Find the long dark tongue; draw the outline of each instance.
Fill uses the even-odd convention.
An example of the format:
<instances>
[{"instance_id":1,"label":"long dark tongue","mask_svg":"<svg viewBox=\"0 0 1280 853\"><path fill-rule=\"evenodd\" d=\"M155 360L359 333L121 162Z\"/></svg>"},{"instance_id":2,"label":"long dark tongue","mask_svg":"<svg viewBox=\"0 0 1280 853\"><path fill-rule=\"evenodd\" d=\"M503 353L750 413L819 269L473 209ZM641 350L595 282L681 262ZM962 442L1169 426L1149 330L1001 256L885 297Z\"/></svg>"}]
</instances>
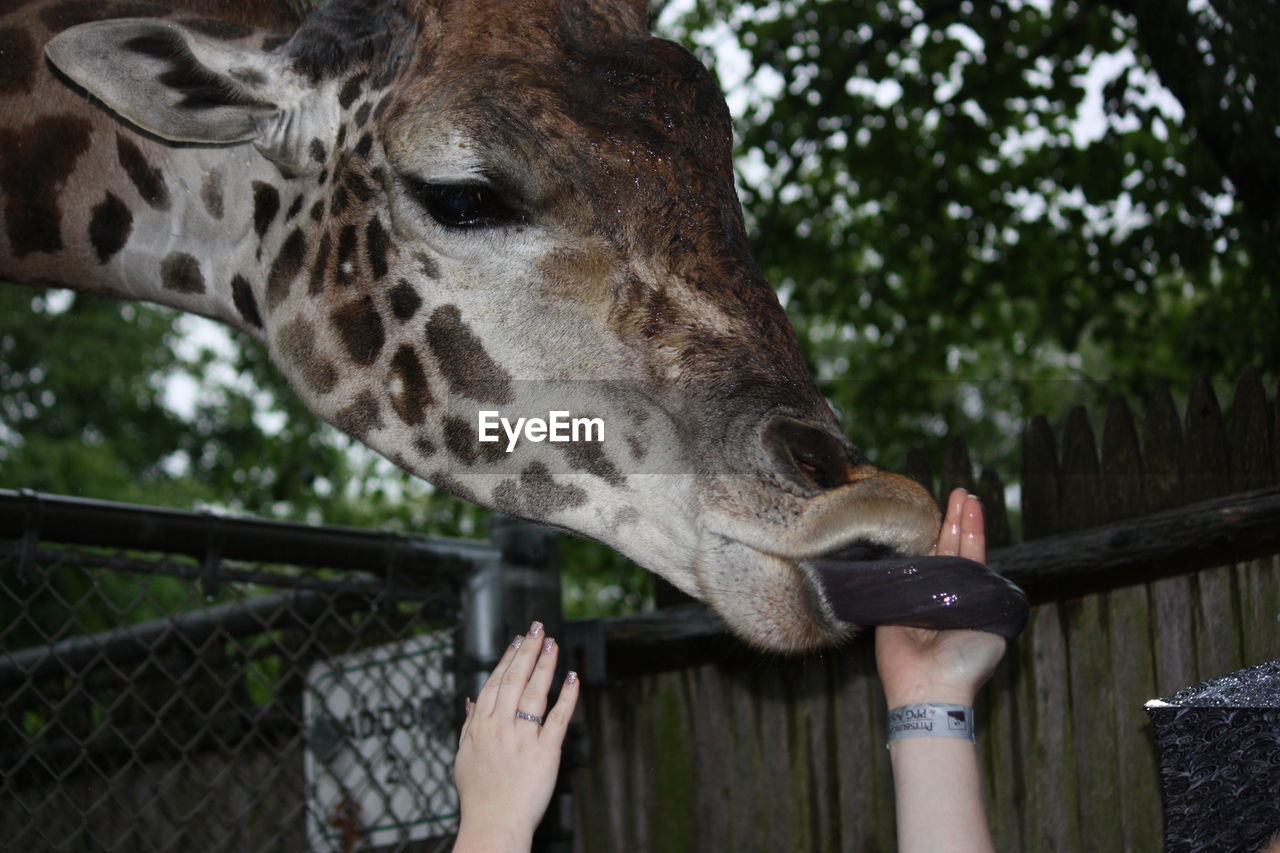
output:
<instances>
[{"instance_id":1,"label":"long dark tongue","mask_svg":"<svg viewBox=\"0 0 1280 853\"><path fill-rule=\"evenodd\" d=\"M876 559L857 559L866 552L857 547L805 562L836 618L852 624L867 626L889 624L941 630L956 629L984 630L1013 640L1025 627L1030 609L1027 596L1021 588L977 562L965 558L944 556Z\"/></svg>"}]
</instances>

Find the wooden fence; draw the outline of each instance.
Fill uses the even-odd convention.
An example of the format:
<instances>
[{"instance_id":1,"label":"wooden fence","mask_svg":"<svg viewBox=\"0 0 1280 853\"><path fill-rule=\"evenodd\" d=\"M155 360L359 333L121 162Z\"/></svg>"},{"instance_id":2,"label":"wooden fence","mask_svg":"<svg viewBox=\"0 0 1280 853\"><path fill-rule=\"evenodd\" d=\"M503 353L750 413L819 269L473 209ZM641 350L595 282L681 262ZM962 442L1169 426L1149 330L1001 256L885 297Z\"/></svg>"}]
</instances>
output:
<instances>
[{"instance_id":1,"label":"wooden fence","mask_svg":"<svg viewBox=\"0 0 1280 853\"><path fill-rule=\"evenodd\" d=\"M1166 388L1146 399L1139 428L1125 400L1111 402L1098 443L1085 410L1072 411L1059 438L1044 418L1033 419L1025 434L1021 477L1023 541L1015 545L1004 507L1004 486L991 471L975 479L963 444L954 440L945 451L939 493L966 484L984 497L996 546L991 563L1026 587L1035 603L1029 624L978 701L979 739L988 813L1001 851L1156 851L1162 848L1162 816L1155 750L1142 703L1202 680L1280 656L1280 399L1270 405L1257 372L1249 371L1240 379L1226 420L1208 380L1195 382L1182 420ZM592 756L576 776L577 850L676 853L684 851L892 851L895 843L884 707L869 639L841 651L797 659L768 659L738 646L704 610L687 606L601 625L613 683L584 695ZM927 483L933 481L917 455L910 468Z\"/></svg>"}]
</instances>

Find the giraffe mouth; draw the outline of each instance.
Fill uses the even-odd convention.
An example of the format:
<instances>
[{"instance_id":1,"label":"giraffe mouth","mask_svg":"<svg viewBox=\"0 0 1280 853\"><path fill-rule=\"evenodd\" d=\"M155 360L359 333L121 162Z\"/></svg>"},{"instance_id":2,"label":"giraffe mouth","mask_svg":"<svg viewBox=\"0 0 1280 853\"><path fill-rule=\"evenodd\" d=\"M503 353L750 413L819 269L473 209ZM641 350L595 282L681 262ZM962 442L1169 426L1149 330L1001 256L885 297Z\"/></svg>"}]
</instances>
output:
<instances>
[{"instance_id":1,"label":"giraffe mouth","mask_svg":"<svg viewBox=\"0 0 1280 853\"><path fill-rule=\"evenodd\" d=\"M968 629L987 631L1012 640L1022 632L1029 615L1029 601L1023 589L979 562L954 556L904 556L881 544L860 541L827 555L798 563L813 589L817 603L827 620L836 626L870 626L888 624L938 630Z\"/></svg>"}]
</instances>

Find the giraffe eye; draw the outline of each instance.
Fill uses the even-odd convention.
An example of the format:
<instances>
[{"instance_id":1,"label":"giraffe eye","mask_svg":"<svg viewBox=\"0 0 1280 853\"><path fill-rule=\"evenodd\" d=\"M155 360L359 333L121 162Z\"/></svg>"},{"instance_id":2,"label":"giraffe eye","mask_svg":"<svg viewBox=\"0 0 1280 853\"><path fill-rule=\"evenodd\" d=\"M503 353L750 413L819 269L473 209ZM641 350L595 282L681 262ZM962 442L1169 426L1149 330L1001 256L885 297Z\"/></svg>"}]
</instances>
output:
<instances>
[{"instance_id":1,"label":"giraffe eye","mask_svg":"<svg viewBox=\"0 0 1280 853\"><path fill-rule=\"evenodd\" d=\"M435 221L446 228L459 229L473 229L497 227L522 223L523 217L506 202L493 187L481 182L447 183L431 183L412 176L402 176L402 181L411 198Z\"/></svg>"}]
</instances>

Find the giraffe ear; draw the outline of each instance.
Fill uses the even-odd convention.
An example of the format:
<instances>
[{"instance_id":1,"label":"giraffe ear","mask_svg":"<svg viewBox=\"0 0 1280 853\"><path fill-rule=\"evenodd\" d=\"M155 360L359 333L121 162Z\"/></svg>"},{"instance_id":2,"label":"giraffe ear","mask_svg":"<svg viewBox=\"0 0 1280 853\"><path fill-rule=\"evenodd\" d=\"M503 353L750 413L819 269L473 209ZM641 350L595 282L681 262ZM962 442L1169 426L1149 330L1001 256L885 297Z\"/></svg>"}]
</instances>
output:
<instances>
[{"instance_id":1,"label":"giraffe ear","mask_svg":"<svg viewBox=\"0 0 1280 853\"><path fill-rule=\"evenodd\" d=\"M61 32L46 45L46 55L56 68L124 118L148 132L174 142L231 143L255 140L264 124L280 112L280 101L288 93L269 54L208 37L173 23L143 19L123 19L84 24Z\"/></svg>"}]
</instances>

